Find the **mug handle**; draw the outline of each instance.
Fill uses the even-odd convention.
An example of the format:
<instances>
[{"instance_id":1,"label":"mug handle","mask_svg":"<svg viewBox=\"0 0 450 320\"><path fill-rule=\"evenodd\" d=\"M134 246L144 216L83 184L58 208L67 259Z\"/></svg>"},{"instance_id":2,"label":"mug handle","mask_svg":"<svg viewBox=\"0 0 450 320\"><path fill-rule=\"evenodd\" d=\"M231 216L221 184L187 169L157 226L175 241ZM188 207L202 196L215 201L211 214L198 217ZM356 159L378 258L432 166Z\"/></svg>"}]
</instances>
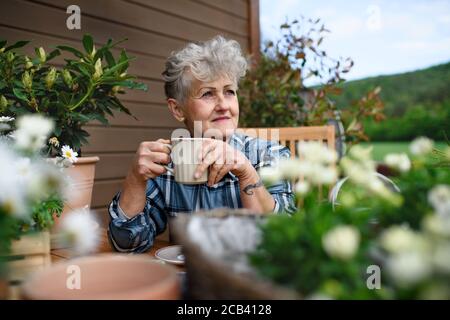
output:
<instances>
[{"instance_id":1,"label":"mug handle","mask_svg":"<svg viewBox=\"0 0 450 320\"><path fill-rule=\"evenodd\" d=\"M173 169L168 167L167 165L163 165L163 166L166 170L170 172L174 175L174 171ZM172 151L172 145L170 144L163 144L166 146Z\"/></svg>"}]
</instances>

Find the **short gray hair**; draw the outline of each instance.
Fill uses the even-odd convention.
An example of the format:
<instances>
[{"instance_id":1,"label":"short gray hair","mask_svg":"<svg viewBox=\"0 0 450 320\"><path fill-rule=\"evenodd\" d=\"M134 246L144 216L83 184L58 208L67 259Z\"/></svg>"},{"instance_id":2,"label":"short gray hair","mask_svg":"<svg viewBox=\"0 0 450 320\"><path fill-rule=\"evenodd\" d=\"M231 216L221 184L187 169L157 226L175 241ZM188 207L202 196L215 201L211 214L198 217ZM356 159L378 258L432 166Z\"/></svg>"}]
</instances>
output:
<instances>
[{"instance_id":1,"label":"short gray hair","mask_svg":"<svg viewBox=\"0 0 450 320\"><path fill-rule=\"evenodd\" d=\"M248 66L247 61L243 55L239 43L234 40L228 40L221 36L217 36L207 41L196 43L190 43L182 49L176 52L172 52L166 62L166 68L162 74L165 82L164 90L167 98L174 98L181 102L185 102L190 93L192 76L198 80L203 81L213 81L225 75L237 85L239 81L246 73Z\"/></svg>"}]
</instances>

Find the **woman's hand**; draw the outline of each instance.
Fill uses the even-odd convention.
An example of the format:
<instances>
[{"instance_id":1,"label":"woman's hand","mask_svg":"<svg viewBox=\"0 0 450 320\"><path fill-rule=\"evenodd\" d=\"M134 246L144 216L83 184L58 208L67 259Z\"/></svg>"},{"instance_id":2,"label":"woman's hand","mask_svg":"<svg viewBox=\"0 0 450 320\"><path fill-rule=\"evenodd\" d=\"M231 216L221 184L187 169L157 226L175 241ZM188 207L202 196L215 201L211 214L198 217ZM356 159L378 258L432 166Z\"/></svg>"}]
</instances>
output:
<instances>
[{"instance_id":1,"label":"woman's hand","mask_svg":"<svg viewBox=\"0 0 450 320\"><path fill-rule=\"evenodd\" d=\"M209 168L208 185L210 186L218 183L229 171L235 175L240 179L242 179L250 174L253 168L249 160L239 151L235 149L227 143L220 140L211 139L207 139L203 143L202 150L198 157L199 163L195 174L196 178L200 177L203 172Z\"/></svg>"},{"instance_id":2,"label":"woman's hand","mask_svg":"<svg viewBox=\"0 0 450 320\"><path fill-rule=\"evenodd\" d=\"M156 141L148 141L140 143L139 147L134 158L131 168L129 172L128 178L135 180L137 182L145 182L149 179L154 178L168 171L162 166L168 164L171 162L170 155L171 150L164 144L170 144L170 140L160 139Z\"/></svg>"}]
</instances>

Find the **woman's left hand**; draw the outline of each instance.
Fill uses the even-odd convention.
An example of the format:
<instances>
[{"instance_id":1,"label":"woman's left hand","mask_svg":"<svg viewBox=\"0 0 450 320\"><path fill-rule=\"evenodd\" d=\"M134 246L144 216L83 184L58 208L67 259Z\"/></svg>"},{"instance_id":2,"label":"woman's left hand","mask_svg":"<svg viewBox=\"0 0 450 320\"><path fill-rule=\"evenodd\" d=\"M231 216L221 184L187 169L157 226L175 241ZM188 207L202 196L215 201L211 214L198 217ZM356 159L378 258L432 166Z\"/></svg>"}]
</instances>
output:
<instances>
[{"instance_id":1,"label":"woman's left hand","mask_svg":"<svg viewBox=\"0 0 450 320\"><path fill-rule=\"evenodd\" d=\"M195 175L196 177L200 177L203 172L209 168L208 183L209 186L216 184L229 172L233 173L235 175L240 179L250 174L250 172L253 168L249 160L240 152L227 143L220 140L210 139L206 139L203 143L202 150L198 157L199 163Z\"/></svg>"}]
</instances>

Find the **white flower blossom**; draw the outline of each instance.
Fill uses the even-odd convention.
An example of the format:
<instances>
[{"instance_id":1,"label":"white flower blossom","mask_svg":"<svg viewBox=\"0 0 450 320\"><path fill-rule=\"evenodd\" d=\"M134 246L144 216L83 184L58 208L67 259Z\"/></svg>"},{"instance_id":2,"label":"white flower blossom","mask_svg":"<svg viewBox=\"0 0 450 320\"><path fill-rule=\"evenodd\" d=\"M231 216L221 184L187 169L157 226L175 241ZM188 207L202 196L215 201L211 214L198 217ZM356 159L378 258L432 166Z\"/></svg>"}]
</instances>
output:
<instances>
[{"instance_id":1,"label":"white flower blossom","mask_svg":"<svg viewBox=\"0 0 450 320\"><path fill-rule=\"evenodd\" d=\"M80 255L91 253L95 251L99 244L99 231L98 224L93 217L93 213L85 208L78 209L67 214L62 218L61 225L61 230L65 244L70 246Z\"/></svg>"},{"instance_id":2,"label":"white flower blossom","mask_svg":"<svg viewBox=\"0 0 450 320\"><path fill-rule=\"evenodd\" d=\"M406 287L417 284L428 277L431 273L432 269L429 257L420 251L408 251L393 255L387 261L386 267L389 274L397 285L404 287Z\"/></svg>"},{"instance_id":3,"label":"white flower blossom","mask_svg":"<svg viewBox=\"0 0 450 320\"><path fill-rule=\"evenodd\" d=\"M355 227L347 225L341 225L343 226L338 226L327 232L322 239L322 245L327 254L335 258L343 260L348 260L352 258L356 253L359 246L360 236L359 232Z\"/></svg>"},{"instance_id":4,"label":"white flower blossom","mask_svg":"<svg viewBox=\"0 0 450 320\"><path fill-rule=\"evenodd\" d=\"M433 150L434 144L433 140L430 139L426 137L419 137L417 138L411 142L410 146L410 150L411 154L418 156L422 156L428 154Z\"/></svg>"},{"instance_id":5,"label":"white flower blossom","mask_svg":"<svg viewBox=\"0 0 450 320\"><path fill-rule=\"evenodd\" d=\"M282 174L279 167L266 166L259 169L259 175L263 182L269 185L272 185L278 182L282 179Z\"/></svg>"},{"instance_id":6,"label":"white flower blossom","mask_svg":"<svg viewBox=\"0 0 450 320\"><path fill-rule=\"evenodd\" d=\"M20 218L26 218L28 211L26 205L26 194L25 189L17 172L17 156L8 149L2 142L0 146L0 205L7 213Z\"/></svg>"},{"instance_id":7,"label":"white flower blossom","mask_svg":"<svg viewBox=\"0 0 450 320\"><path fill-rule=\"evenodd\" d=\"M396 154L392 153L391 154L387 154L384 159L385 163L390 167L398 170L401 172L406 172L410 170L411 166L411 162L409 158L405 153L400 154Z\"/></svg>"},{"instance_id":8,"label":"white flower blossom","mask_svg":"<svg viewBox=\"0 0 450 320\"><path fill-rule=\"evenodd\" d=\"M303 180L296 183L294 189L296 194L303 196L304 195L308 193L310 189L310 186L308 182Z\"/></svg>"},{"instance_id":9,"label":"white flower blossom","mask_svg":"<svg viewBox=\"0 0 450 320\"><path fill-rule=\"evenodd\" d=\"M294 179L299 178L302 172L301 171L302 167L301 164L302 162L298 159L281 159L278 163L278 167L282 176L282 178L287 179Z\"/></svg>"},{"instance_id":10,"label":"white flower blossom","mask_svg":"<svg viewBox=\"0 0 450 320\"><path fill-rule=\"evenodd\" d=\"M443 215L433 214L425 217L422 223L423 225L424 230L433 235L441 237L445 237L450 238L450 215Z\"/></svg>"},{"instance_id":11,"label":"white flower blossom","mask_svg":"<svg viewBox=\"0 0 450 320\"><path fill-rule=\"evenodd\" d=\"M300 141L298 144L298 151L301 159L315 163L330 164L334 164L337 160L337 154L335 150L330 149L324 144L319 142L313 141Z\"/></svg>"},{"instance_id":12,"label":"white flower blossom","mask_svg":"<svg viewBox=\"0 0 450 320\"><path fill-rule=\"evenodd\" d=\"M438 245L434 248L433 259L433 263L436 268L440 271L450 275L450 241L441 241L443 242L436 244Z\"/></svg>"},{"instance_id":13,"label":"white flower blossom","mask_svg":"<svg viewBox=\"0 0 450 320\"><path fill-rule=\"evenodd\" d=\"M48 136L53 128L53 122L47 118L37 114L23 116L17 120L17 129L14 134L15 141L17 146L22 149L27 150L34 152L37 151L43 147L46 141Z\"/></svg>"},{"instance_id":14,"label":"white flower blossom","mask_svg":"<svg viewBox=\"0 0 450 320\"><path fill-rule=\"evenodd\" d=\"M391 253L397 253L418 250L425 250L426 244L423 238L413 231L406 226L393 226L383 232L380 239L380 243L383 248Z\"/></svg>"},{"instance_id":15,"label":"white flower blossom","mask_svg":"<svg viewBox=\"0 0 450 320\"><path fill-rule=\"evenodd\" d=\"M72 163L78 162L77 161L78 153L73 151L74 150L67 145L64 145L61 149L62 156L66 159L70 160L71 162Z\"/></svg>"},{"instance_id":16,"label":"white flower blossom","mask_svg":"<svg viewBox=\"0 0 450 320\"><path fill-rule=\"evenodd\" d=\"M6 123L14 121L14 118L12 117L4 116L0 116L0 123Z\"/></svg>"},{"instance_id":17,"label":"white flower blossom","mask_svg":"<svg viewBox=\"0 0 450 320\"><path fill-rule=\"evenodd\" d=\"M428 200L431 205L438 214L443 215L450 215L450 186L441 184L434 187L429 191L428 196Z\"/></svg>"}]
</instances>

